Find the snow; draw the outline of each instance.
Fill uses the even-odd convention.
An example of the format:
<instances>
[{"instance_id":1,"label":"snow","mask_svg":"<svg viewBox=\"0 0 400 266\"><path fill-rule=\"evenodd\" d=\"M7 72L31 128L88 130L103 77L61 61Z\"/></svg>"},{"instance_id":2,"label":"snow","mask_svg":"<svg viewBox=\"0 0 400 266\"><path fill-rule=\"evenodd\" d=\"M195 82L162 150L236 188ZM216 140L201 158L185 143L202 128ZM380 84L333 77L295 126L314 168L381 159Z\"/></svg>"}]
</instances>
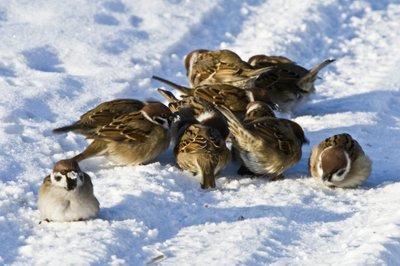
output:
<instances>
[{"instance_id":1,"label":"snow","mask_svg":"<svg viewBox=\"0 0 400 266\"><path fill-rule=\"evenodd\" d=\"M399 180L400 132L400 76L397 69L400 64L400 1L297 0L205 1L175 0L132 1L122 0L94 1L31 1L18 0L0 2L0 119L0 264L17 265L143 265L147 262L164 265L400 265L400 184ZM56 161L76 154L86 146L86 139L76 134L53 135L51 129L73 122L84 112L103 101L121 97L164 100L155 91L160 84L149 79L154 74L188 85L182 60L188 52L197 48L232 49L245 59L256 53L285 55L309 69L326 58L337 58L335 62L322 71L312 100L290 117L304 127L310 145L303 147L303 157L300 163L287 172L287 179L273 182L237 176L233 163L217 178L217 189L206 191L200 189L199 180L177 168L170 148L154 162L144 166L114 167L101 157L81 162L81 167L92 177L95 193L101 205L99 218L84 222L40 224L36 201L39 186ZM371 178L357 189L329 189L308 176L307 161L312 147L326 137L346 131L357 139L374 163Z\"/></svg>"}]
</instances>

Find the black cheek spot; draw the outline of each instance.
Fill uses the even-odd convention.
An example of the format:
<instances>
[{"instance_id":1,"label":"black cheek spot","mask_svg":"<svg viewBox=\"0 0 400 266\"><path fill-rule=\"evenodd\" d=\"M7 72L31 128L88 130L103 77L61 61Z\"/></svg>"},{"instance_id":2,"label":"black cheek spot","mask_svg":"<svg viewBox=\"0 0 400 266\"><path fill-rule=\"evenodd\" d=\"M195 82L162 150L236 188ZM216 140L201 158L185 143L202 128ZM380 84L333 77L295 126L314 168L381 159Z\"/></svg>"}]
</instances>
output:
<instances>
[{"instance_id":1,"label":"black cheek spot","mask_svg":"<svg viewBox=\"0 0 400 266\"><path fill-rule=\"evenodd\" d=\"M154 122L155 120L158 124L163 125L164 121L164 120L157 117L157 118L154 119Z\"/></svg>"},{"instance_id":2,"label":"black cheek spot","mask_svg":"<svg viewBox=\"0 0 400 266\"><path fill-rule=\"evenodd\" d=\"M58 182L61 180L61 176L58 176L58 175L53 178Z\"/></svg>"},{"instance_id":3,"label":"black cheek spot","mask_svg":"<svg viewBox=\"0 0 400 266\"><path fill-rule=\"evenodd\" d=\"M338 171L337 174L337 175L341 176L345 173L345 169L342 169Z\"/></svg>"}]
</instances>

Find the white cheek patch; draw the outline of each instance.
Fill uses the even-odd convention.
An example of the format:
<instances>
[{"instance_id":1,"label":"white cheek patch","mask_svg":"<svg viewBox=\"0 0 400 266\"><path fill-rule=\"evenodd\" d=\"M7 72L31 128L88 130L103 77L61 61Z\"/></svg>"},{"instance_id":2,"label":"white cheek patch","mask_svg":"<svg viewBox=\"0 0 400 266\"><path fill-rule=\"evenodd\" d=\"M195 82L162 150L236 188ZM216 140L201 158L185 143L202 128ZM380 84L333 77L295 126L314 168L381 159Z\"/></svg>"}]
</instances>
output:
<instances>
[{"instance_id":1,"label":"white cheek patch","mask_svg":"<svg viewBox=\"0 0 400 266\"><path fill-rule=\"evenodd\" d=\"M66 188L67 186L66 176L61 174L62 173L56 172L52 172L50 176L51 182L53 186L59 187ZM60 180L58 182L56 179L60 178Z\"/></svg>"},{"instance_id":2,"label":"white cheek patch","mask_svg":"<svg viewBox=\"0 0 400 266\"><path fill-rule=\"evenodd\" d=\"M77 179L79 174L78 173L74 171L71 171L67 173L67 177L74 180L75 179Z\"/></svg>"},{"instance_id":3,"label":"white cheek patch","mask_svg":"<svg viewBox=\"0 0 400 266\"><path fill-rule=\"evenodd\" d=\"M161 126L164 128L168 130L169 128L169 126L168 119L160 117L157 118L163 121L163 122ZM161 125L160 124L149 116L148 115L147 113L142 111L143 112L141 112L146 119L151 122L157 125Z\"/></svg>"},{"instance_id":4,"label":"white cheek patch","mask_svg":"<svg viewBox=\"0 0 400 266\"><path fill-rule=\"evenodd\" d=\"M346 158L346 162L347 162L345 170L343 174L341 175L336 174L338 173L334 173L332 176L332 181L335 182L340 182L344 180L347 175L350 171L351 165L351 161L349 156L346 152L345 154Z\"/></svg>"},{"instance_id":5,"label":"white cheek patch","mask_svg":"<svg viewBox=\"0 0 400 266\"><path fill-rule=\"evenodd\" d=\"M260 105L262 104L254 103L250 106L251 107L247 109L246 114L248 114L258 108L262 106Z\"/></svg>"},{"instance_id":6,"label":"white cheek patch","mask_svg":"<svg viewBox=\"0 0 400 266\"><path fill-rule=\"evenodd\" d=\"M203 121L211 118L216 114L212 111L207 111L202 113L198 116L197 120L201 122L203 122Z\"/></svg>"},{"instance_id":7,"label":"white cheek patch","mask_svg":"<svg viewBox=\"0 0 400 266\"><path fill-rule=\"evenodd\" d=\"M146 119L154 123L157 123L149 116L147 116L149 115L145 112L141 111L141 112Z\"/></svg>"},{"instance_id":8,"label":"white cheek patch","mask_svg":"<svg viewBox=\"0 0 400 266\"><path fill-rule=\"evenodd\" d=\"M319 156L317 166L317 171L320 178L322 178L323 174L323 172L321 164L321 158L322 152Z\"/></svg>"},{"instance_id":9,"label":"white cheek patch","mask_svg":"<svg viewBox=\"0 0 400 266\"><path fill-rule=\"evenodd\" d=\"M254 102L254 96L252 92L250 91L246 91L246 95L247 95L250 102Z\"/></svg>"}]
</instances>

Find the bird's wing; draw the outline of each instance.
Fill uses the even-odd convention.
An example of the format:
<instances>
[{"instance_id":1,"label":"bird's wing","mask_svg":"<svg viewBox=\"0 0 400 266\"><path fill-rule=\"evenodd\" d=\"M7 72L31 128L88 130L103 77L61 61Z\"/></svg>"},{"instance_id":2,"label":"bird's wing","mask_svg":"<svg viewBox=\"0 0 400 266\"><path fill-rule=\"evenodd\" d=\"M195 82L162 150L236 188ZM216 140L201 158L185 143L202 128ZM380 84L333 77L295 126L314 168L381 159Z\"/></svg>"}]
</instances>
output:
<instances>
[{"instance_id":1,"label":"bird's wing","mask_svg":"<svg viewBox=\"0 0 400 266\"><path fill-rule=\"evenodd\" d=\"M117 116L108 124L98 129L90 138L116 141L134 143L140 142L144 142L147 140L153 129L156 125L145 118L141 112L134 112L128 114Z\"/></svg>"}]
</instances>

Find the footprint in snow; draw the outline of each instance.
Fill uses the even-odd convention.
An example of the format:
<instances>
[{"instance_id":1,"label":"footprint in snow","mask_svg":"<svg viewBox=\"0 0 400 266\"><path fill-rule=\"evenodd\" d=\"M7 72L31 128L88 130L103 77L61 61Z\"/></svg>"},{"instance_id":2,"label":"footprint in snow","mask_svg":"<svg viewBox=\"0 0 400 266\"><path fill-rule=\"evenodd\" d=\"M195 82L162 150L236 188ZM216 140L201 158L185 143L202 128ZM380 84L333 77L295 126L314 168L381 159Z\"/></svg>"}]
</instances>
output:
<instances>
[{"instance_id":1,"label":"footprint in snow","mask_svg":"<svg viewBox=\"0 0 400 266\"><path fill-rule=\"evenodd\" d=\"M0 23L4 21L7 21L7 12L4 10L0 9Z\"/></svg>"},{"instance_id":2,"label":"footprint in snow","mask_svg":"<svg viewBox=\"0 0 400 266\"><path fill-rule=\"evenodd\" d=\"M72 76L68 76L64 78L63 79L60 86L62 88L60 92L60 95L65 96L69 98L71 98L79 96L82 90L84 85L81 81L76 78Z\"/></svg>"},{"instance_id":3,"label":"footprint in snow","mask_svg":"<svg viewBox=\"0 0 400 266\"><path fill-rule=\"evenodd\" d=\"M118 39L109 41L103 43L101 48L107 53L117 55L127 50L130 47L121 39Z\"/></svg>"},{"instance_id":4,"label":"footprint in snow","mask_svg":"<svg viewBox=\"0 0 400 266\"><path fill-rule=\"evenodd\" d=\"M126 7L122 2L118 1L108 1L103 4L103 7L112 12L121 13L123 13L127 11Z\"/></svg>"},{"instance_id":5,"label":"footprint in snow","mask_svg":"<svg viewBox=\"0 0 400 266\"><path fill-rule=\"evenodd\" d=\"M121 37L116 39L110 40L108 40L102 43L101 48L103 50L107 53L117 55L122 53L129 49L130 45L130 44L141 41L150 39L149 38L149 34L145 31L137 30L133 29L135 30L127 30L121 31L119 32Z\"/></svg>"},{"instance_id":6,"label":"footprint in snow","mask_svg":"<svg viewBox=\"0 0 400 266\"><path fill-rule=\"evenodd\" d=\"M24 51L22 53L26 60L27 65L32 69L44 72L65 72L64 68L60 66L63 63L59 60L57 52L53 47L47 45L45 46L39 47Z\"/></svg>"},{"instance_id":7,"label":"footprint in snow","mask_svg":"<svg viewBox=\"0 0 400 266\"><path fill-rule=\"evenodd\" d=\"M133 15L132 15L129 20L130 24L134 27L139 27L143 20L143 19L137 16Z\"/></svg>"},{"instance_id":8,"label":"footprint in snow","mask_svg":"<svg viewBox=\"0 0 400 266\"><path fill-rule=\"evenodd\" d=\"M114 17L113 16L102 13L98 13L94 15L94 21L98 24L112 26L118 26L119 24L119 20Z\"/></svg>"},{"instance_id":9,"label":"footprint in snow","mask_svg":"<svg viewBox=\"0 0 400 266\"><path fill-rule=\"evenodd\" d=\"M0 65L0 77L15 77L16 75L15 76L15 71L11 69Z\"/></svg>"}]
</instances>

